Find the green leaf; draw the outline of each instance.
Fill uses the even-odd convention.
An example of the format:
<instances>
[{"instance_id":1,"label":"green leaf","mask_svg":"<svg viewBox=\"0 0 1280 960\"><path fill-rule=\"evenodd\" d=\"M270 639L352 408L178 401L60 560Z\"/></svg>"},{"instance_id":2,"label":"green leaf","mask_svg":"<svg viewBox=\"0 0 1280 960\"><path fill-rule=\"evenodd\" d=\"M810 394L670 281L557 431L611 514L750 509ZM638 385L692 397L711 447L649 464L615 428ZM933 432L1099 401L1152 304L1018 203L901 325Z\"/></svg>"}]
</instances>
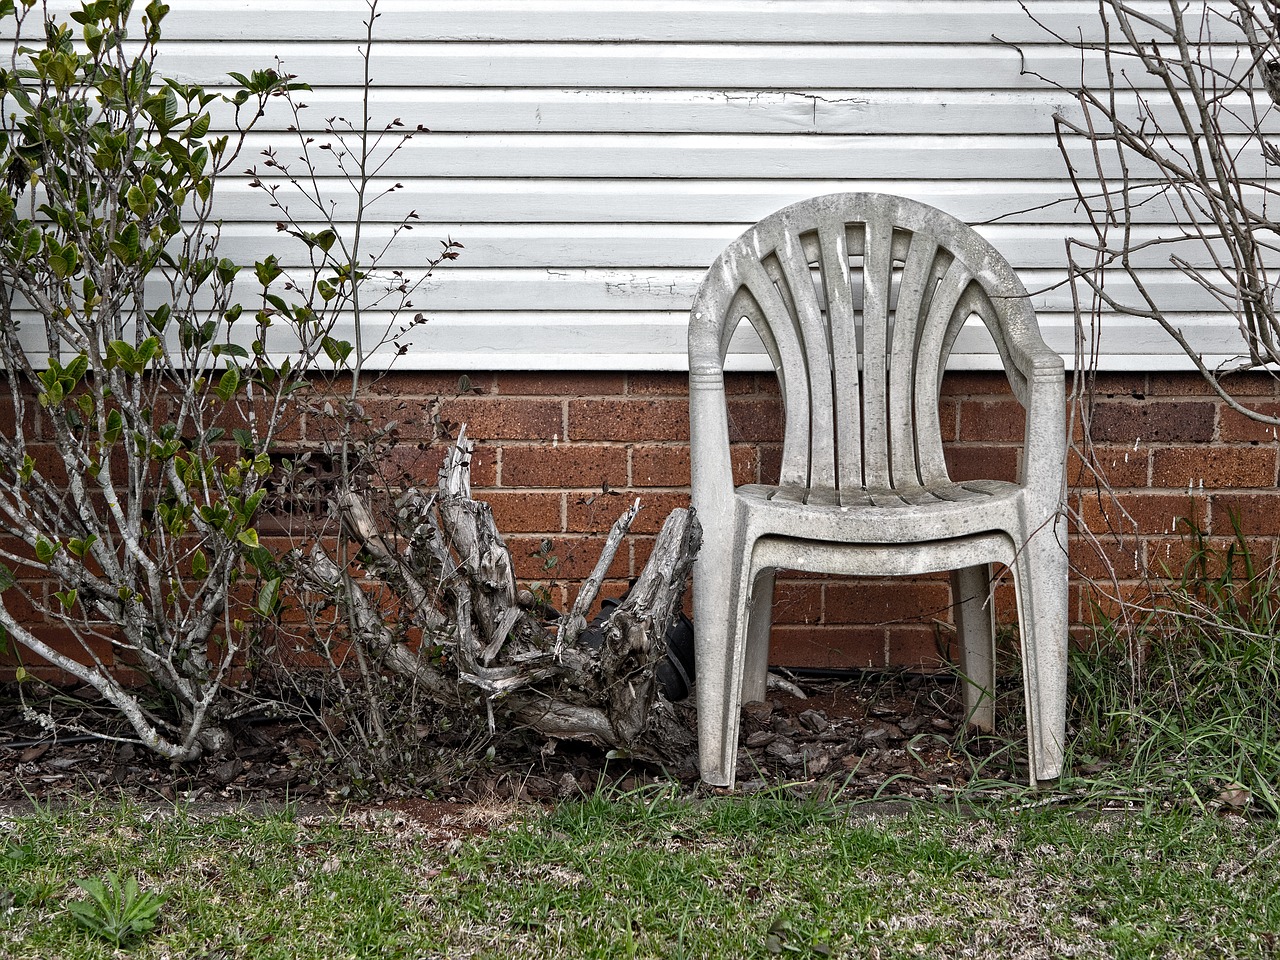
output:
<instances>
[{"instance_id":1,"label":"green leaf","mask_svg":"<svg viewBox=\"0 0 1280 960\"><path fill-rule=\"evenodd\" d=\"M269 256L264 260L255 263L255 272L260 285L267 287L279 277L282 271L279 266L278 259L274 256Z\"/></svg>"},{"instance_id":2,"label":"green leaf","mask_svg":"<svg viewBox=\"0 0 1280 960\"><path fill-rule=\"evenodd\" d=\"M346 341L340 341L326 335L322 340L321 346L328 358L335 363L344 363L352 351L352 345Z\"/></svg>"},{"instance_id":3,"label":"green leaf","mask_svg":"<svg viewBox=\"0 0 1280 960\"><path fill-rule=\"evenodd\" d=\"M67 590L53 593L54 597L58 599L64 610L69 611L75 605L79 591L73 588Z\"/></svg>"},{"instance_id":4,"label":"green leaf","mask_svg":"<svg viewBox=\"0 0 1280 960\"><path fill-rule=\"evenodd\" d=\"M114 444L120 437L123 427L123 419L121 413L116 409L112 409L107 416L107 429L104 439L108 444Z\"/></svg>"},{"instance_id":5,"label":"green leaf","mask_svg":"<svg viewBox=\"0 0 1280 960\"><path fill-rule=\"evenodd\" d=\"M250 528L242 531L238 534L237 539L240 543L252 548L260 546L256 529Z\"/></svg>"},{"instance_id":6,"label":"green leaf","mask_svg":"<svg viewBox=\"0 0 1280 960\"><path fill-rule=\"evenodd\" d=\"M7 565L0 563L0 592L9 589L17 582L12 572Z\"/></svg>"},{"instance_id":7,"label":"green leaf","mask_svg":"<svg viewBox=\"0 0 1280 960\"><path fill-rule=\"evenodd\" d=\"M99 539L96 534L92 534L85 539L75 538L70 538L67 543L67 547L68 551L78 558L83 559L86 554L91 548L95 542Z\"/></svg>"},{"instance_id":8,"label":"green leaf","mask_svg":"<svg viewBox=\"0 0 1280 960\"><path fill-rule=\"evenodd\" d=\"M207 558L203 550L196 548L192 557L192 572L195 577L204 577L208 571L208 563Z\"/></svg>"},{"instance_id":9,"label":"green leaf","mask_svg":"<svg viewBox=\"0 0 1280 960\"><path fill-rule=\"evenodd\" d=\"M61 545L53 543L38 534L34 547L38 560L43 564L47 566L53 559Z\"/></svg>"},{"instance_id":10,"label":"green leaf","mask_svg":"<svg viewBox=\"0 0 1280 960\"><path fill-rule=\"evenodd\" d=\"M135 222L130 222L120 231L115 239L109 245L112 252L126 265L132 265L138 262L141 256L141 238L138 226Z\"/></svg>"},{"instance_id":11,"label":"green leaf","mask_svg":"<svg viewBox=\"0 0 1280 960\"><path fill-rule=\"evenodd\" d=\"M136 185L130 187L126 194L126 201L131 211L136 215L140 217L144 217L151 212L152 205L140 187Z\"/></svg>"},{"instance_id":12,"label":"green leaf","mask_svg":"<svg viewBox=\"0 0 1280 960\"><path fill-rule=\"evenodd\" d=\"M279 591L282 580L279 576L265 582L259 592L255 609L262 617L270 617L275 613L279 605Z\"/></svg>"},{"instance_id":13,"label":"green leaf","mask_svg":"<svg viewBox=\"0 0 1280 960\"><path fill-rule=\"evenodd\" d=\"M228 367L219 379L215 392L221 401L228 404L236 393L241 381L240 370L236 367Z\"/></svg>"},{"instance_id":14,"label":"green leaf","mask_svg":"<svg viewBox=\"0 0 1280 960\"><path fill-rule=\"evenodd\" d=\"M233 438L241 448L248 450L254 448L254 441L252 433L248 430L243 428L237 428L232 430L232 434Z\"/></svg>"}]
</instances>

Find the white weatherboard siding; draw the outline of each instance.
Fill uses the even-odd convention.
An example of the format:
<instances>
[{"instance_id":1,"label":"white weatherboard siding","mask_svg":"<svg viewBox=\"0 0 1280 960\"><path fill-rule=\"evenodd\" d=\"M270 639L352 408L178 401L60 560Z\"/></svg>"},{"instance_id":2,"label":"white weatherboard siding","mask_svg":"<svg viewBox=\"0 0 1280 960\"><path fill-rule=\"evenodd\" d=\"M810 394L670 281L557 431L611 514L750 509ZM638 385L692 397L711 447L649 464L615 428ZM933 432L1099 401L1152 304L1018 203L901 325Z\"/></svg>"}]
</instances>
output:
<instances>
[{"instance_id":1,"label":"white weatherboard siding","mask_svg":"<svg viewBox=\"0 0 1280 960\"><path fill-rule=\"evenodd\" d=\"M1052 114L1073 109L1068 99L1022 69L1060 78L1101 77L1100 66L1053 41L1014 0L473 0L462 3L383 0L375 32L373 126L394 118L427 126L382 172L404 189L372 211L368 239L386 235L389 221L411 208L422 218L383 266L413 272L447 235L466 245L460 260L438 272L413 305L430 317L399 367L454 369L682 369L688 304L707 264L741 230L782 205L828 191L871 190L900 193L935 205L976 226L1009 258L1032 291L1049 342L1071 360L1074 339L1070 292L1063 288L1066 237L1082 229L1052 130ZM319 143L325 117L359 118L363 0L172 0L161 67L168 75L218 86L230 70L244 71L276 62L312 85L302 123ZM223 182L224 253L242 260L278 251L287 263L300 258L273 229L276 217L245 178ZM1153 325L1118 318L1106 322L1101 366L1112 369L1188 367L1176 345ZM1235 352L1231 322L1171 270L1156 261L1147 280L1181 305L1189 339L1210 354ZM1035 17L1061 35L1097 39L1096 0L1028 0ZM251 142L245 166L270 144L286 162L299 153L286 111L270 113ZM958 342L952 367L980 369L999 366L983 330ZM350 217L351 203L327 154L319 171L339 217ZM750 336L739 336L739 368L769 368ZM1162 213L1152 206L1150 231L1160 231Z\"/></svg>"}]
</instances>

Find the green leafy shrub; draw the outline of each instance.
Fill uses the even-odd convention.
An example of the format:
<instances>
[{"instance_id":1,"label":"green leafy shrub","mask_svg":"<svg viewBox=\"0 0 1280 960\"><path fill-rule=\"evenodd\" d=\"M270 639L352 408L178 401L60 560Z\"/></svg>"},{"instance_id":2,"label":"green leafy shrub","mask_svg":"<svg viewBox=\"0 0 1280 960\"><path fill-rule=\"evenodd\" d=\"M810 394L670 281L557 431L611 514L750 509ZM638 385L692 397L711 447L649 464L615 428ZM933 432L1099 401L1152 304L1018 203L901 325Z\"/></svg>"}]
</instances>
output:
<instances>
[{"instance_id":1,"label":"green leafy shrub","mask_svg":"<svg viewBox=\"0 0 1280 960\"><path fill-rule=\"evenodd\" d=\"M232 75L235 92L222 94L160 76L154 68L168 6L155 0L133 17L129 0L97 0L80 5L67 24L50 19L27 30L34 5L0 0L0 33L15 40L0 77L0 335L0 366L9 422L0 433L0 627L13 642L88 685L125 716L141 743L164 756L183 761L228 746L227 721L235 714L227 683L248 642L232 601L238 579L255 567L263 589L248 603L262 610L275 604L280 576L255 527L273 471L272 454L312 360L350 352L306 303L288 302L288 282L275 256L252 266L249 297L240 295L241 266L219 256L214 194L270 98L300 86L272 70ZM145 682L126 687L121 664ZM214 133L214 110L234 133Z\"/></svg>"}]
</instances>

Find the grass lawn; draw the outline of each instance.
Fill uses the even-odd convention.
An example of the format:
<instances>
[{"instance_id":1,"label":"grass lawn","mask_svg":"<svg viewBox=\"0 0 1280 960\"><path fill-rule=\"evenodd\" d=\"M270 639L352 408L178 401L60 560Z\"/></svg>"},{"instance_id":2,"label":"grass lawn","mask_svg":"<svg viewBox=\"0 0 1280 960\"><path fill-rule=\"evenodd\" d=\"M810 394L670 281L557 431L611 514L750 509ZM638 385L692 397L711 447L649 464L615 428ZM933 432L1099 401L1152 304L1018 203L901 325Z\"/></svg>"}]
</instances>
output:
<instances>
[{"instance_id":1,"label":"grass lawn","mask_svg":"<svg viewBox=\"0 0 1280 960\"><path fill-rule=\"evenodd\" d=\"M688 801L658 790L563 804L552 811L478 808L436 826L384 811L306 817L292 813L199 815L186 809L98 805L0 818L0 954L13 960L126 956L145 958L765 957L774 956L916 957L1262 957L1280 955L1280 824L1170 810L1102 813L1003 803L964 812L918 803L892 815L865 807L792 801L775 795ZM109 871L163 897L154 928L118 948L80 927L67 903L89 897L74 881L106 877Z\"/></svg>"}]
</instances>

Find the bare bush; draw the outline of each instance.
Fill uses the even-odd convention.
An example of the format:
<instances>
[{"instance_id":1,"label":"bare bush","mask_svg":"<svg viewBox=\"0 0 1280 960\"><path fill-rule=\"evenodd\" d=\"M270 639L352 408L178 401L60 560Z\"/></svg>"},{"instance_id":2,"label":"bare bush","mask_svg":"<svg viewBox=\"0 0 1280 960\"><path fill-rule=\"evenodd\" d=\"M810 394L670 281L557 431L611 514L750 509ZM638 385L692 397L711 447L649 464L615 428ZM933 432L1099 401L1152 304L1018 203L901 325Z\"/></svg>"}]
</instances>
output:
<instances>
[{"instance_id":1,"label":"bare bush","mask_svg":"<svg viewBox=\"0 0 1280 960\"><path fill-rule=\"evenodd\" d=\"M1069 269L1084 336L1084 361L1095 352L1106 313L1154 322L1173 338L1222 399L1235 410L1263 423L1280 424L1280 419L1233 397L1227 377L1237 372L1266 371L1275 377L1280 354L1280 323L1276 305L1280 222L1275 213L1280 148L1274 135L1280 128L1280 7L1274 0L1169 1L1167 13L1154 16L1152 5L1118 0L1099 0L1102 40L1093 43L1055 34L1058 40L1082 52L1081 80L1073 84L1041 78L1071 95L1081 110L1055 116L1057 138L1079 203L1093 236L1068 242ZM1209 360L1188 331L1188 296L1204 299L1202 313L1233 316L1239 336L1237 356ZM1171 268L1188 281L1187 293L1171 296L1160 291L1156 271ZM1088 79L1099 62L1106 81L1096 84Z\"/></svg>"}]
</instances>

